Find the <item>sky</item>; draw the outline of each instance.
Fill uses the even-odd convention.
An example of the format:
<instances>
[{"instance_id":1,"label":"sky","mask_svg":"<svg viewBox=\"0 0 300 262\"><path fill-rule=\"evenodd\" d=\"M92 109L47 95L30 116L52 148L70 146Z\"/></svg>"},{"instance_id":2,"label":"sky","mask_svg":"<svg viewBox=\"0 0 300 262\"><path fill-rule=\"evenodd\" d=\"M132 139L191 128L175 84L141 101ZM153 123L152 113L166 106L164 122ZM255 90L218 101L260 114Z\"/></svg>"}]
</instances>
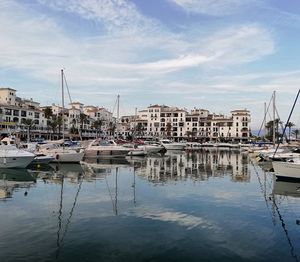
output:
<instances>
[{"instance_id":1,"label":"sky","mask_svg":"<svg viewBox=\"0 0 300 262\"><path fill-rule=\"evenodd\" d=\"M300 86L300 2L296 0L283 1L279 0L0 0L0 86L16 89L19 97L32 99L46 105L61 104L61 89L60 70L64 69L72 101L78 101L86 105L102 106L115 112L115 103L118 93L120 97L120 115L134 114L135 108L139 110L147 108L151 104L161 104L183 108L189 110L195 107L207 109L211 112L229 115L231 110L240 109L249 109L252 116L251 129L258 129L263 119L264 103L268 103L275 90L277 110L282 121L286 121ZM300 127L300 101L292 117L292 122Z\"/></svg>"}]
</instances>

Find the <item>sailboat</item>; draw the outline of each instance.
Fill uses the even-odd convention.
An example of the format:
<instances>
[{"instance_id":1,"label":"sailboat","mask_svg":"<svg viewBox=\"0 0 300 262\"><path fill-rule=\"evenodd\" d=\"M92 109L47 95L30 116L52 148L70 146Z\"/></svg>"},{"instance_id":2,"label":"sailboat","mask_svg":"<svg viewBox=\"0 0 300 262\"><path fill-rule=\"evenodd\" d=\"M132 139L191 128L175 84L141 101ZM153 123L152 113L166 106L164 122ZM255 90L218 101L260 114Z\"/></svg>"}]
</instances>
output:
<instances>
[{"instance_id":1,"label":"sailboat","mask_svg":"<svg viewBox=\"0 0 300 262\"><path fill-rule=\"evenodd\" d=\"M300 162L299 158L295 158L285 162L281 161L273 161L272 163L275 174L277 177L288 178L300 178ZM281 141L282 141L287 127L294 109L298 99L300 93L300 89L299 89L293 105L291 111L287 120L281 137ZM278 144L273 156L274 157L279 146L279 144Z\"/></svg>"},{"instance_id":2,"label":"sailboat","mask_svg":"<svg viewBox=\"0 0 300 262\"><path fill-rule=\"evenodd\" d=\"M84 156L84 152L83 148L71 149L73 148L65 148L64 143L64 89L64 79L65 81L64 72L62 68L61 70L62 92L62 122L63 120L62 127L62 136L63 136L62 140L55 141L51 141L51 142L40 146L38 153L42 153L53 157L53 160L50 162L69 163L76 163L81 162Z\"/></svg>"}]
</instances>

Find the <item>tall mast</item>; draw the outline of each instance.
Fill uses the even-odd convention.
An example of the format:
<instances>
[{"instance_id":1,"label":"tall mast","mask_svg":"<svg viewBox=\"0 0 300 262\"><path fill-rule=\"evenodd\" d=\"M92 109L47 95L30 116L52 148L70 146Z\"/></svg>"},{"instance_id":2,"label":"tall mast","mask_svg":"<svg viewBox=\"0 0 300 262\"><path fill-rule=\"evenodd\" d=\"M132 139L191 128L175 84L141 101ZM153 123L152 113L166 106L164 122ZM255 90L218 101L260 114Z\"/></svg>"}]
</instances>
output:
<instances>
[{"instance_id":1,"label":"tall mast","mask_svg":"<svg viewBox=\"0 0 300 262\"><path fill-rule=\"evenodd\" d=\"M119 122L119 100L120 96L118 93L117 100L117 122Z\"/></svg>"},{"instance_id":2,"label":"tall mast","mask_svg":"<svg viewBox=\"0 0 300 262\"><path fill-rule=\"evenodd\" d=\"M276 140L275 132L276 128L275 130L275 120L276 110L275 101L276 91L274 91L273 94L273 143L275 146L275 138Z\"/></svg>"},{"instance_id":3,"label":"tall mast","mask_svg":"<svg viewBox=\"0 0 300 262\"><path fill-rule=\"evenodd\" d=\"M264 104L264 138L266 138L266 113L267 115L266 108L266 101Z\"/></svg>"},{"instance_id":4,"label":"tall mast","mask_svg":"<svg viewBox=\"0 0 300 262\"><path fill-rule=\"evenodd\" d=\"M64 130L65 132L64 128L65 130L64 125L64 76L63 69L61 69L61 78L62 94L62 137L64 141Z\"/></svg>"}]
</instances>

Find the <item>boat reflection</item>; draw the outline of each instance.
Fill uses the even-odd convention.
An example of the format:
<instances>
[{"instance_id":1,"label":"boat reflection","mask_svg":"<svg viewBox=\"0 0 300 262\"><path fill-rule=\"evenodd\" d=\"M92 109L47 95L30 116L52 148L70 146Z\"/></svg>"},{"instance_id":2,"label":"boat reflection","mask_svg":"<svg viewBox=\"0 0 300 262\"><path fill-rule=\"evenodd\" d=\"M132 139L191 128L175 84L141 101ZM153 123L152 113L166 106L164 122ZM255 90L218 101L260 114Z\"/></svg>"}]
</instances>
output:
<instances>
[{"instance_id":1,"label":"boat reflection","mask_svg":"<svg viewBox=\"0 0 300 262\"><path fill-rule=\"evenodd\" d=\"M293 197L300 197L300 182L298 181L292 181L278 180L274 180L273 187L273 191L272 193L276 195L286 196Z\"/></svg>"},{"instance_id":2,"label":"boat reflection","mask_svg":"<svg viewBox=\"0 0 300 262\"><path fill-rule=\"evenodd\" d=\"M26 169L0 169L0 200L3 199L12 198L13 192L21 188L25 189L24 195L26 196L28 192L27 189L28 189L33 185L36 183L36 179L32 176L29 173Z\"/></svg>"}]
</instances>

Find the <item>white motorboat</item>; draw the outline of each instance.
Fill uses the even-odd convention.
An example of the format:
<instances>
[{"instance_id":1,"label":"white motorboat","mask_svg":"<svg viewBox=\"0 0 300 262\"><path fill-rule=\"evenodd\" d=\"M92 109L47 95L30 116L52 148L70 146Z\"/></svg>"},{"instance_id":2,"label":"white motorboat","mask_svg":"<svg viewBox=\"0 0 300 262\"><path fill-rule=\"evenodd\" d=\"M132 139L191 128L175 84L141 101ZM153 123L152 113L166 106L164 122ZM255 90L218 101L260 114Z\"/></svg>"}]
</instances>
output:
<instances>
[{"instance_id":1,"label":"white motorboat","mask_svg":"<svg viewBox=\"0 0 300 262\"><path fill-rule=\"evenodd\" d=\"M46 155L42 154L36 154L31 164L49 164L49 163L54 161L55 160L53 156Z\"/></svg>"},{"instance_id":2,"label":"white motorboat","mask_svg":"<svg viewBox=\"0 0 300 262\"><path fill-rule=\"evenodd\" d=\"M165 150L184 150L186 147L186 143L182 142L174 142L168 139L162 139L161 141L160 139L160 143L167 149Z\"/></svg>"},{"instance_id":3,"label":"white motorboat","mask_svg":"<svg viewBox=\"0 0 300 262\"><path fill-rule=\"evenodd\" d=\"M128 154L126 155L131 156L145 156L147 155L147 151L145 147L143 146L137 146L133 148L128 152Z\"/></svg>"},{"instance_id":4,"label":"white motorboat","mask_svg":"<svg viewBox=\"0 0 300 262\"><path fill-rule=\"evenodd\" d=\"M272 163L275 174L277 177L292 178L300 178L300 161L298 160L294 160L294 162L273 161Z\"/></svg>"},{"instance_id":5,"label":"white motorboat","mask_svg":"<svg viewBox=\"0 0 300 262\"><path fill-rule=\"evenodd\" d=\"M96 139L91 142L88 146L85 151L85 156L88 157L100 157L98 156L105 157L125 157L132 149L132 148L121 146L117 144L112 140L102 140Z\"/></svg>"},{"instance_id":6,"label":"white motorboat","mask_svg":"<svg viewBox=\"0 0 300 262\"><path fill-rule=\"evenodd\" d=\"M31 163L35 156L34 154L21 149L17 148L14 140L10 138L4 138L0 143L0 168L25 168Z\"/></svg>"},{"instance_id":7,"label":"white motorboat","mask_svg":"<svg viewBox=\"0 0 300 262\"><path fill-rule=\"evenodd\" d=\"M75 149L61 146L59 142L55 141L51 142L53 143L44 144L40 145L38 149L35 153L38 154L42 154L49 157L52 157L52 160L49 162L70 163L78 163L83 160L84 154L84 149L80 148Z\"/></svg>"},{"instance_id":8,"label":"white motorboat","mask_svg":"<svg viewBox=\"0 0 300 262\"><path fill-rule=\"evenodd\" d=\"M145 144L141 145L138 146L138 148L142 147L143 149L144 147L148 155L149 154L154 154L159 153L165 151L165 147L162 145L156 142L149 142L145 141Z\"/></svg>"}]
</instances>

